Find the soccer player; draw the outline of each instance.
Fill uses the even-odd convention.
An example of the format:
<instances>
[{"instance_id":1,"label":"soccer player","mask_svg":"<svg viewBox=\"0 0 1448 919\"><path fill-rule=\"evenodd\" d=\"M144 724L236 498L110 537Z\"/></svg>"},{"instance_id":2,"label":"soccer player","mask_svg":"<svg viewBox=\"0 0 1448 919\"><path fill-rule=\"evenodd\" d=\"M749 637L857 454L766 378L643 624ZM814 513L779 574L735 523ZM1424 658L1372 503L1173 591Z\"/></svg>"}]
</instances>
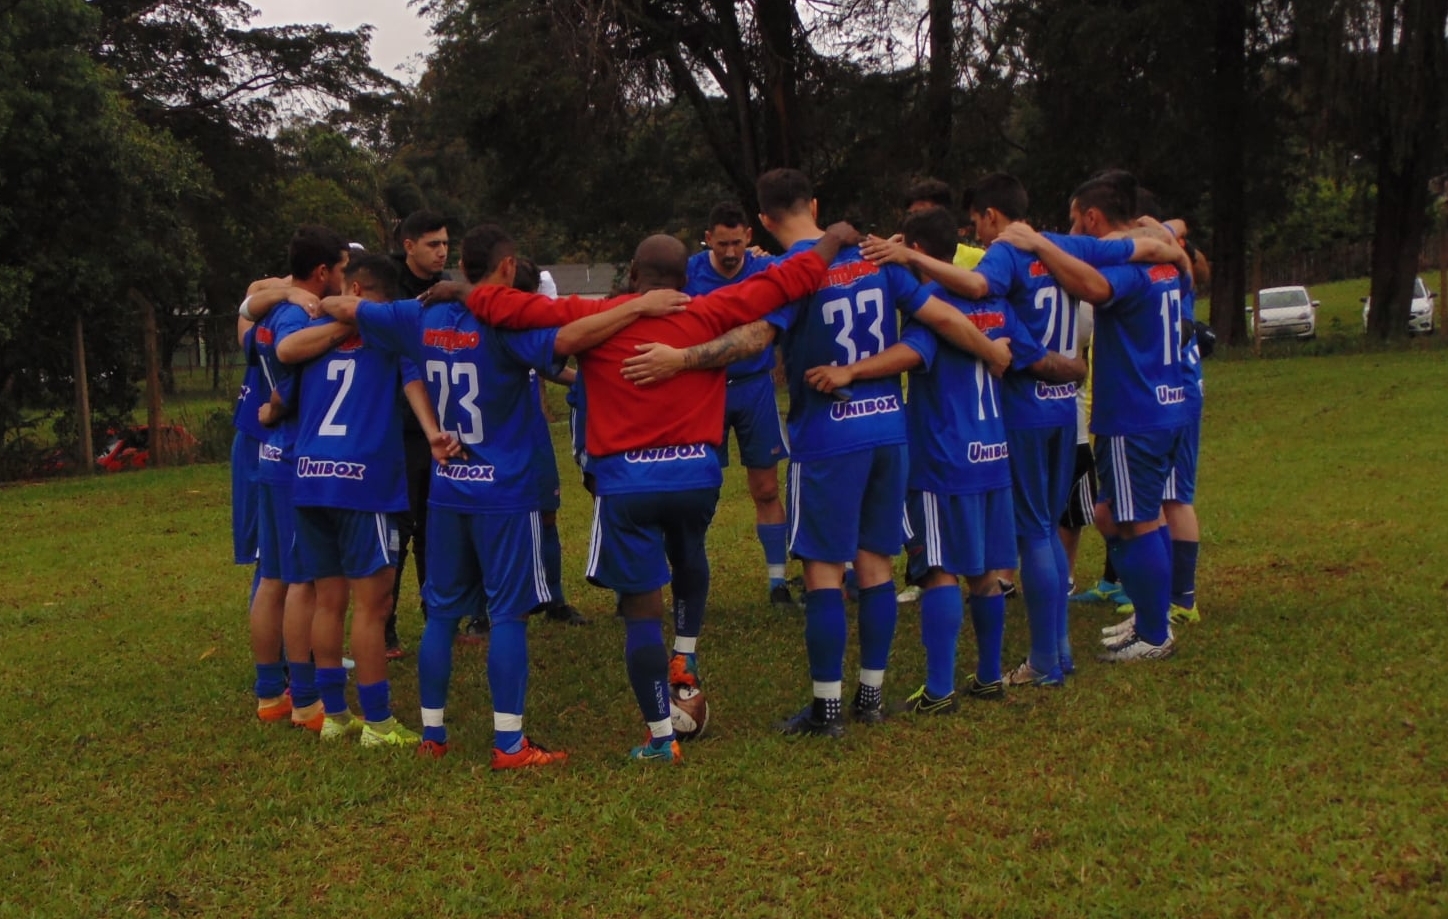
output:
<instances>
[{"instance_id":1,"label":"soccer player","mask_svg":"<svg viewBox=\"0 0 1448 919\"><path fill-rule=\"evenodd\" d=\"M779 497L778 463L788 459L788 448L776 401L773 377L774 349L768 348L758 354L730 364L727 369L728 391L724 419L724 433L719 456L722 467L729 463L728 437L732 429L738 442L742 464L746 467L747 486L756 511L756 534L763 548L771 603L779 608L793 610L795 606L784 577L787 559L785 513ZM692 295L704 294L744 279L768 266L774 259L751 253L752 233L746 214L738 204L729 202L716 205L709 215L705 238L707 249L690 257L684 293ZM692 654L702 624L686 610L681 617L676 609L675 652Z\"/></svg>"},{"instance_id":2,"label":"soccer player","mask_svg":"<svg viewBox=\"0 0 1448 919\"><path fill-rule=\"evenodd\" d=\"M970 611L978 648L977 668L964 691L971 698L996 699L1004 697L1001 662L1005 609L998 573L1014 565L1016 548L1010 468L1000 386L979 359L944 345L917 323L908 323L898 345L853 364L812 368L806 380L825 393L866 379L897 376L902 370L912 370L906 414L909 437L909 489L907 503L908 578L921 586L921 628L927 663L926 682L899 707L908 713L943 714L959 705L954 682L957 642L963 619L959 575L968 578ZM1085 363L1042 348L1002 297L968 302L931 283L927 289L953 305L993 338L1009 338L1015 368L1057 384L1083 378ZM904 226L904 242L937 258L948 258L954 248L955 220L941 207L911 213Z\"/></svg>"},{"instance_id":3,"label":"soccer player","mask_svg":"<svg viewBox=\"0 0 1448 919\"><path fill-rule=\"evenodd\" d=\"M633 759L679 763L682 754L670 720L669 659L663 645L661 587L670 580L686 604L706 602L709 572L704 542L723 478L714 451L719 444L726 386L723 372L687 374L657 386L633 387L619 371L640 344L660 341L676 349L702 342L816 289L839 246L858 237L850 227L837 224L811 248L744 281L691 300L687 312L639 323L579 357L592 408L587 417L587 448L597 490L594 532L587 571L590 582L617 590L626 630L625 660L630 680L650 735L648 741L630 752ZM501 288L481 286L470 295L469 305L485 322L532 326L606 307L617 300L593 303L576 299L522 301ZM630 274L634 290L647 297L684 283L688 253L676 238L652 235L638 245Z\"/></svg>"},{"instance_id":4,"label":"soccer player","mask_svg":"<svg viewBox=\"0 0 1448 919\"><path fill-rule=\"evenodd\" d=\"M905 195L905 208L907 215L935 207L942 207L949 213L953 213L951 188L944 182L930 177L913 183L907 189ZM951 254L944 259L963 269L974 269L984 256L986 250L975 246L969 246L957 240Z\"/></svg>"},{"instance_id":5,"label":"soccer player","mask_svg":"<svg viewBox=\"0 0 1448 919\"><path fill-rule=\"evenodd\" d=\"M424 727L418 754L438 758L448 750L445 711L452 666L452 640L459 622L480 608L485 590L491 629L487 675L494 702L494 770L565 763L568 754L533 743L522 730L528 673L527 614L551 599L542 557L535 445L531 414L537 407L528 371L554 368L556 359L602 340L655 305L635 300L569 326L528 333L503 333L478 322L460 302L440 302L424 310L417 301L361 302L352 298L323 301L329 315L356 323L363 339L374 347L407 355L421 365L443 427L459 441L466 455L434 466L429 513L429 578L425 590L430 612L419 653L419 687ZM514 242L494 224L472 229L463 240L462 268L468 279L501 289L513 282L516 262Z\"/></svg>"},{"instance_id":6,"label":"soccer player","mask_svg":"<svg viewBox=\"0 0 1448 919\"><path fill-rule=\"evenodd\" d=\"M1100 660L1116 662L1165 659L1176 651L1169 621L1172 567L1166 540L1159 534L1162 499L1187 419L1187 393L1182 368L1183 292L1190 289L1190 275L1166 263L1148 268L1132 265L1101 269L1110 287L1110 295L1095 301L1093 425L1100 492L1095 517L1127 594L1136 607L1133 628L1107 646ZM1110 170L1084 182L1071 197L1072 233L1102 238L1126 231L1137 212L1135 179L1127 173Z\"/></svg>"}]
</instances>

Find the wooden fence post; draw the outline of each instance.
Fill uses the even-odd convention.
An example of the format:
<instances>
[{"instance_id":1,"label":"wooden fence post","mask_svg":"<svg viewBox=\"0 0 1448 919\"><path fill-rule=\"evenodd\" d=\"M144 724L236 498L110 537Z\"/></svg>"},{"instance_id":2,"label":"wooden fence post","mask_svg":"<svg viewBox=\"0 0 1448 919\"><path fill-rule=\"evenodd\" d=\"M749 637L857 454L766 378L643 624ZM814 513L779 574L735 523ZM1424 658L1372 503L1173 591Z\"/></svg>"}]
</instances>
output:
<instances>
[{"instance_id":1,"label":"wooden fence post","mask_svg":"<svg viewBox=\"0 0 1448 919\"><path fill-rule=\"evenodd\" d=\"M93 442L84 338L83 318L78 314L75 323L74 352L73 366L74 370L77 427L79 436L78 455L79 468L85 474L95 474L96 456Z\"/></svg>"}]
</instances>

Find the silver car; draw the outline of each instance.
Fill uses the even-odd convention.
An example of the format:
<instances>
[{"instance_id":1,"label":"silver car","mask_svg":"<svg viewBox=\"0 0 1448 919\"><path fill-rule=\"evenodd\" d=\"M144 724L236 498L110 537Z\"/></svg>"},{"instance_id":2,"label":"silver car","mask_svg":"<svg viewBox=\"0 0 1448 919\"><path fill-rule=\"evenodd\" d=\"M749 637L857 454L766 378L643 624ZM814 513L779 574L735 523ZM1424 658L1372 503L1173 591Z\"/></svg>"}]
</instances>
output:
<instances>
[{"instance_id":1,"label":"silver car","mask_svg":"<svg viewBox=\"0 0 1448 919\"><path fill-rule=\"evenodd\" d=\"M1421 277L1417 277L1414 282L1408 325L1409 334L1433 334L1435 330L1435 318L1434 301L1436 294L1428 289ZM1370 308L1370 298L1363 298L1363 328L1367 331Z\"/></svg>"},{"instance_id":2,"label":"silver car","mask_svg":"<svg viewBox=\"0 0 1448 919\"><path fill-rule=\"evenodd\" d=\"M1317 313L1320 302L1312 299L1307 289L1301 285L1263 289L1258 292L1262 338L1294 337L1300 340L1315 338ZM1248 306L1248 331L1252 332L1253 320L1250 302Z\"/></svg>"}]
</instances>

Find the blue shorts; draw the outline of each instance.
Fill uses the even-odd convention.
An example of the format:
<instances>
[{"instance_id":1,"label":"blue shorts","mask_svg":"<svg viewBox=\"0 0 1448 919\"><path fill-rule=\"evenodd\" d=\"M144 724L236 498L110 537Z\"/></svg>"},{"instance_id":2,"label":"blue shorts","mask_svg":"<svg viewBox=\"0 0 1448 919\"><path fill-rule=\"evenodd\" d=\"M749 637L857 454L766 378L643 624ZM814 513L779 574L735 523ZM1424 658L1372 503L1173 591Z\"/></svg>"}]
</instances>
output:
<instances>
[{"instance_id":1,"label":"blue shorts","mask_svg":"<svg viewBox=\"0 0 1448 919\"><path fill-rule=\"evenodd\" d=\"M908 470L908 459L905 445L887 445L810 461L792 460L789 468L787 506L789 550L794 557L833 564L853 561L860 549L889 557L899 553L904 542L904 508Z\"/></svg>"},{"instance_id":2,"label":"blue shorts","mask_svg":"<svg viewBox=\"0 0 1448 919\"><path fill-rule=\"evenodd\" d=\"M257 481L257 524L258 565L261 578L293 583L305 583L311 580L302 574L296 543L296 510L292 504L290 483Z\"/></svg>"},{"instance_id":3,"label":"blue shorts","mask_svg":"<svg viewBox=\"0 0 1448 919\"><path fill-rule=\"evenodd\" d=\"M232 517L234 560L236 564L255 564L258 560L258 518L259 488L257 480L259 443L252 437L238 430L234 437L231 456L232 494Z\"/></svg>"},{"instance_id":4,"label":"blue shorts","mask_svg":"<svg viewBox=\"0 0 1448 919\"><path fill-rule=\"evenodd\" d=\"M1172 457L1172 467L1167 479L1163 499L1188 505L1193 504L1196 486L1197 466L1201 429L1201 420L1199 415L1181 429L1181 436Z\"/></svg>"},{"instance_id":5,"label":"blue shorts","mask_svg":"<svg viewBox=\"0 0 1448 919\"><path fill-rule=\"evenodd\" d=\"M1007 430L1012 478L1016 533L1020 536L1035 539L1056 536L1058 521L1066 507L1075 475L1076 431L1073 422L1066 426Z\"/></svg>"},{"instance_id":6,"label":"blue shorts","mask_svg":"<svg viewBox=\"0 0 1448 919\"><path fill-rule=\"evenodd\" d=\"M576 407L570 407L569 414L570 439L572 454L575 462L582 470L586 470L588 458L586 453L585 418L584 412Z\"/></svg>"},{"instance_id":7,"label":"blue shorts","mask_svg":"<svg viewBox=\"0 0 1448 919\"><path fill-rule=\"evenodd\" d=\"M721 467L729 466L729 435L732 428L738 441L742 465L750 469L772 468L789 458L787 435L778 409L772 373L764 372L728 384L723 436L718 452Z\"/></svg>"},{"instance_id":8,"label":"blue shorts","mask_svg":"<svg viewBox=\"0 0 1448 919\"><path fill-rule=\"evenodd\" d=\"M660 588L671 580L671 563L698 564L697 558L703 555L707 530L713 518L719 495L719 488L702 488L683 491L603 495L595 498L595 510L586 575L590 583L627 594L644 594Z\"/></svg>"},{"instance_id":9,"label":"blue shorts","mask_svg":"<svg viewBox=\"0 0 1448 919\"><path fill-rule=\"evenodd\" d=\"M351 579L361 579L398 564L400 539L394 514L324 507L301 507L296 510L296 539L301 570L308 581L324 578L345 577Z\"/></svg>"},{"instance_id":10,"label":"blue shorts","mask_svg":"<svg viewBox=\"0 0 1448 919\"><path fill-rule=\"evenodd\" d=\"M933 567L953 575L978 576L994 570L1007 570L1015 567L1018 555L1015 536L1012 492L1008 487L982 493L946 495L910 490L906 504L907 577L913 583L921 581Z\"/></svg>"},{"instance_id":11,"label":"blue shorts","mask_svg":"<svg viewBox=\"0 0 1448 919\"><path fill-rule=\"evenodd\" d=\"M430 506L427 518L427 577L423 592L428 615L451 621L478 614L486 590L488 616L491 622L522 620L534 608L553 599L549 591L542 558L540 513L535 511L468 514Z\"/></svg>"},{"instance_id":12,"label":"blue shorts","mask_svg":"<svg viewBox=\"0 0 1448 919\"><path fill-rule=\"evenodd\" d=\"M1111 505L1112 519L1118 522L1147 522L1156 520L1160 514L1162 498L1174 455L1182 433L1178 428L1123 435L1098 436L1095 447L1098 484L1098 501Z\"/></svg>"},{"instance_id":13,"label":"blue shorts","mask_svg":"<svg viewBox=\"0 0 1448 919\"><path fill-rule=\"evenodd\" d=\"M556 456L549 445L550 449L540 449L536 451L534 461L538 484L538 508L545 513L555 513L561 506L561 483Z\"/></svg>"}]
</instances>

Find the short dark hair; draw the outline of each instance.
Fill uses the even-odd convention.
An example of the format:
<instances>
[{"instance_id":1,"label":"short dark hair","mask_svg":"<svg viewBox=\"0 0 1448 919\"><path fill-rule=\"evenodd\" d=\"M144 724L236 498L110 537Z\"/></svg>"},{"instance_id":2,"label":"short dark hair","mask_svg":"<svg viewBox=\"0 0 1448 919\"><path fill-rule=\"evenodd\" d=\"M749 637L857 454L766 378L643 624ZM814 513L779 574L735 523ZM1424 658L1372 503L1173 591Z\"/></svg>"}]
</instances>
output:
<instances>
[{"instance_id":1,"label":"short dark hair","mask_svg":"<svg viewBox=\"0 0 1448 919\"><path fill-rule=\"evenodd\" d=\"M513 288L529 293L537 293L540 285L540 272L535 262L528 258L520 256L516 258L516 270L513 284Z\"/></svg>"},{"instance_id":2,"label":"short dark hair","mask_svg":"<svg viewBox=\"0 0 1448 919\"><path fill-rule=\"evenodd\" d=\"M1142 217L1149 217L1162 222L1165 218L1165 214L1159 199L1155 194L1146 188L1138 187L1136 194L1136 201L1135 216Z\"/></svg>"},{"instance_id":3,"label":"short dark hair","mask_svg":"<svg viewBox=\"0 0 1448 919\"><path fill-rule=\"evenodd\" d=\"M748 216L741 205L733 201L716 204L709 212L707 229L711 230L718 225L730 228L749 226Z\"/></svg>"},{"instance_id":4,"label":"short dark hair","mask_svg":"<svg viewBox=\"0 0 1448 919\"><path fill-rule=\"evenodd\" d=\"M470 283L477 283L495 271L502 260L516 253L516 244L502 227L493 223L483 223L469 230L462 242L461 257L466 278Z\"/></svg>"},{"instance_id":5,"label":"short dark hair","mask_svg":"<svg viewBox=\"0 0 1448 919\"><path fill-rule=\"evenodd\" d=\"M916 201L929 201L941 207L948 209L952 208L952 194L950 186L942 180L931 178L923 178L913 181L906 189L903 204L907 208Z\"/></svg>"},{"instance_id":6,"label":"short dark hair","mask_svg":"<svg viewBox=\"0 0 1448 919\"><path fill-rule=\"evenodd\" d=\"M761 213L776 221L808 207L814 196L812 186L807 176L799 170L790 168L778 168L767 172L757 178L756 189Z\"/></svg>"},{"instance_id":7,"label":"short dark hair","mask_svg":"<svg viewBox=\"0 0 1448 919\"><path fill-rule=\"evenodd\" d=\"M957 245L957 232L956 221L948 209L936 205L907 214L902 229L906 245L918 244L924 253L938 260L949 262L953 259Z\"/></svg>"},{"instance_id":8,"label":"short dark hair","mask_svg":"<svg viewBox=\"0 0 1448 919\"><path fill-rule=\"evenodd\" d=\"M348 242L336 233L325 227L313 225L299 227L288 245L288 262L290 274L294 280L302 280L310 277L318 266L330 268L340 263L350 250Z\"/></svg>"},{"instance_id":9,"label":"short dark hair","mask_svg":"<svg viewBox=\"0 0 1448 919\"><path fill-rule=\"evenodd\" d=\"M1120 224L1132 220L1137 214L1137 187L1135 178L1128 172L1118 169L1101 172L1084 182L1071 196L1078 209L1083 212L1090 208L1096 208L1111 224Z\"/></svg>"},{"instance_id":10,"label":"short dark hair","mask_svg":"<svg viewBox=\"0 0 1448 919\"><path fill-rule=\"evenodd\" d=\"M446 221L443 216L434 211L424 209L412 212L402 222L399 229L399 241L415 241L426 235L446 228Z\"/></svg>"},{"instance_id":11,"label":"short dark hair","mask_svg":"<svg viewBox=\"0 0 1448 919\"><path fill-rule=\"evenodd\" d=\"M349 283L356 282L367 288L377 291L387 302L398 298L400 275L397 263L392 259L379 254L354 251L344 271L344 279Z\"/></svg>"},{"instance_id":12,"label":"short dark hair","mask_svg":"<svg viewBox=\"0 0 1448 919\"><path fill-rule=\"evenodd\" d=\"M1014 176L1001 172L985 175L965 192L962 206L968 212L983 214L992 207L1011 221L1020 220L1027 215L1029 204L1027 192L1021 182Z\"/></svg>"}]
</instances>

